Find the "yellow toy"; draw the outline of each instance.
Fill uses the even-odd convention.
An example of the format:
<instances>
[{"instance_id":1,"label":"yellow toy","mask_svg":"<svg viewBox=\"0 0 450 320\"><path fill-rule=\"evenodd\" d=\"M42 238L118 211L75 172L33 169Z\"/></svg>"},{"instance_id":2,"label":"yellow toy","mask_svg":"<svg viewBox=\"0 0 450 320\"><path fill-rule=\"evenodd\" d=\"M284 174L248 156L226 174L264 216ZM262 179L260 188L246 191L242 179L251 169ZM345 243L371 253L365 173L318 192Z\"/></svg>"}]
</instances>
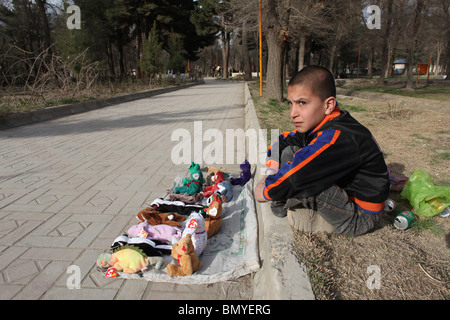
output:
<instances>
[{"instance_id":1,"label":"yellow toy","mask_svg":"<svg viewBox=\"0 0 450 320\"><path fill-rule=\"evenodd\" d=\"M125 245L113 253L104 253L100 255L97 261L97 265L101 268L108 268L112 267L118 272L122 271L125 273L136 273L140 271L145 271L149 265L155 265L155 270L161 270L163 266L164 262L163 258L158 256L152 257L148 257L141 251L137 247L129 246Z\"/></svg>"}]
</instances>

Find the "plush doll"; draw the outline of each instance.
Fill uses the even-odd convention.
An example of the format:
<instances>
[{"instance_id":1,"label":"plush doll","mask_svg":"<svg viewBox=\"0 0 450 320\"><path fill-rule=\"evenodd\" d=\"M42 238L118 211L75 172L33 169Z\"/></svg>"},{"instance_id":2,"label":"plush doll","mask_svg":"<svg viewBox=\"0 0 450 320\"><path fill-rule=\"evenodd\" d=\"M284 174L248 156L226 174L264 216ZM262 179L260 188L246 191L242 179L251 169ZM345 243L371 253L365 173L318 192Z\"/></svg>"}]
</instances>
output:
<instances>
[{"instance_id":1,"label":"plush doll","mask_svg":"<svg viewBox=\"0 0 450 320\"><path fill-rule=\"evenodd\" d=\"M215 192L220 194L222 196L223 202L228 202L232 200L233 198L233 192L231 182L228 180L226 180L218 184L218 190Z\"/></svg>"},{"instance_id":2,"label":"plush doll","mask_svg":"<svg viewBox=\"0 0 450 320\"><path fill-rule=\"evenodd\" d=\"M113 253L104 253L100 255L97 261L97 265L101 268L108 268L113 267L117 271L122 271L125 273L135 273L146 270L149 265L155 265L155 270L161 270L164 264L163 258L159 256L153 257L148 257L141 251L139 249L132 246L124 246L119 249Z\"/></svg>"},{"instance_id":3,"label":"plush doll","mask_svg":"<svg viewBox=\"0 0 450 320\"><path fill-rule=\"evenodd\" d=\"M176 213L162 213L157 210L153 208L148 207L138 212L136 218L141 222L147 221L149 224L154 225L163 224L176 227L181 227L180 222L185 221L186 217L183 216Z\"/></svg>"},{"instance_id":4,"label":"plush doll","mask_svg":"<svg viewBox=\"0 0 450 320\"><path fill-rule=\"evenodd\" d=\"M178 276L182 276L191 275L201 267L201 263L195 251L190 234L188 234L175 243L171 253L172 257L176 260L176 264L171 263L167 267L167 272L171 277Z\"/></svg>"},{"instance_id":5,"label":"plush doll","mask_svg":"<svg viewBox=\"0 0 450 320\"><path fill-rule=\"evenodd\" d=\"M218 168L210 166L209 166L205 169L202 170L207 170L207 174L205 184L206 186L210 186L214 185L213 177L219 172L221 172L223 173L225 178L228 178L229 175L226 171L226 169Z\"/></svg>"},{"instance_id":6,"label":"plush doll","mask_svg":"<svg viewBox=\"0 0 450 320\"><path fill-rule=\"evenodd\" d=\"M181 230L183 229L163 224L157 225L151 225L145 221L137 225L134 225L129 228L127 234L128 232L129 237L135 237L146 238L152 240L157 240L162 241L171 242L173 236L181 232Z\"/></svg>"},{"instance_id":7,"label":"plush doll","mask_svg":"<svg viewBox=\"0 0 450 320\"><path fill-rule=\"evenodd\" d=\"M188 204L181 201L169 201L162 198L158 198L151 202L150 206L162 213L164 212L168 212L172 213L175 212L179 214L184 216L188 216L195 211L199 211L203 209L203 204Z\"/></svg>"},{"instance_id":8,"label":"plush doll","mask_svg":"<svg viewBox=\"0 0 450 320\"><path fill-rule=\"evenodd\" d=\"M218 172L214 175L213 182L216 183L212 186L205 187L205 192L203 192L203 196L206 198L211 196L213 193L219 189L219 184L224 181L225 181L225 178L222 172Z\"/></svg>"},{"instance_id":9,"label":"plush doll","mask_svg":"<svg viewBox=\"0 0 450 320\"><path fill-rule=\"evenodd\" d=\"M134 237L128 237L127 233L117 237L113 242L110 248L113 252L122 247L128 245L132 245L140 250L149 257L159 256L166 255L171 255L172 245L164 241L155 240L151 240L146 238Z\"/></svg>"},{"instance_id":10,"label":"plush doll","mask_svg":"<svg viewBox=\"0 0 450 320\"><path fill-rule=\"evenodd\" d=\"M174 191L175 194L186 193L192 196L196 193L198 193L202 190L202 186L204 182L204 180L203 175L200 169L200 166L196 163L192 162L190 167L189 169L190 179L186 178L183 179L183 181L182 186L175 187L173 193Z\"/></svg>"},{"instance_id":11,"label":"plush doll","mask_svg":"<svg viewBox=\"0 0 450 320\"><path fill-rule=\"evenodd\" d=\"M216 193L216 194L211 195L207 202L208 206L206 210L207 217L205 219L205 227L207 231L207 237L209 238L216 234L220 228L222 223L222 203L223 201L220 195Z\"/></svg>"},{"instance_id":12,"label":"plush doll","mask_svg":"<svg viewBox=\"0 0 450 320\"><path fill-rule=\"evenodd\" d=\"M207 168L208 172L208 174L213 175L217 174L219 172L226 173L226 169L213 167L212 166L208 166Z\"/></svg>"},{"instance_id":13,"label":"plush doll","mask_svg":"<svg viewBox=\"0 0 450 320\"><path fill-rule=\"evenodd\" d=\"M239 185L243 186L244 185L250 180L251 176L251 167L250 163L246 160L240 166L241 171L240 176L239 178L231 178L230 181L232 185Z\"/></svg>"},{"instance_id":14,"label":"plush doll","mask_svg":"<svg viewBox=\"0 0 450 320\"><path fill-rule=\"evenodd\" d=\"M166 197L169 201L181 201L187 204L192 204L201 202L204 198L203 194L201 192L193 195L192 196L187 194L176 194L169 190Z\"/></svg>"},{"instance_id":15,"label":"plush doll","mask_svg":"<svg viewBox=\"0 0 450 320\"><path fill-rule=\"evenodd\" d=\"M185 227L180 237L184 237L188 234L191 234L192 242L197 255L200 256L204 250L206 246L207 242L207 235L205 227L205 220L202 215L198 212L193 212L188 218L186 222Z\"/></svg>"}]
</instances>

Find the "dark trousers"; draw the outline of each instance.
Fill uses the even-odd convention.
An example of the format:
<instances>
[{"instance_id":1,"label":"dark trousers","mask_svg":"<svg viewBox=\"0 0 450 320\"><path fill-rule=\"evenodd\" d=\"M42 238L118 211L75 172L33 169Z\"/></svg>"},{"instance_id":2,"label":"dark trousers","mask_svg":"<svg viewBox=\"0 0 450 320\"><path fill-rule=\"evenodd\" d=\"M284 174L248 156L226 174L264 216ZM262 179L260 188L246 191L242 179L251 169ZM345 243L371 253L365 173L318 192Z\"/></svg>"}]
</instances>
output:
<instances>
[{"instance_id":1,"label":"dark trousers","mask_svg":"<svg viewBox=\"0 0 450 320\"><path fill-rule=\"evenodd\" d=\"M346 191L334 184L333 186L312 197L287 199L286 203L286 207L293 210L295 207L315 210L333 227L336 233L351 236L356 236L364 234L373 229L379 219L379 214L372 214L365 211L358 206L354 201L350 199ZM283 150L281 157L281 166L287 162L292 161L294 153L299 149L294 147Z\"/></svg>"}]
</instances>

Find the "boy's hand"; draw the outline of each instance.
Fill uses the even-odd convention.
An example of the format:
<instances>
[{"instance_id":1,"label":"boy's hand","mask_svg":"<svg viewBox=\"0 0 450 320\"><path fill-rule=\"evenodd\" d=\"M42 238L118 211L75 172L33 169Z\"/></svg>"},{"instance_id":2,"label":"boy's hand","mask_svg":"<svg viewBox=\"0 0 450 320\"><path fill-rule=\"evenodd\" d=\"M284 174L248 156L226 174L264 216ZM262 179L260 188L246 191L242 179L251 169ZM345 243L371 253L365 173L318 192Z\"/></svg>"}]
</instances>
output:
<instances>
[{"instance_id":1,"label":"boy's hand","mask_svg":"<svg viewBox=\"0 0 450 320\"><path fill-rule=\"evenodd\" d=\"M278 162L274 160L270 160L266 161L266 168L267 166L266 172L270 171L274 171L274 173L266 173L266 175L271 174L277 174L275 173L279 170L280 166L279 162Z\"/></svg>"},{"instance_id":2,"label":"boy's hand","mask_svg":"<svg viewBox=\"0 0 450 320\"><path fill-rule=\"evenodd\" d=\"M255 199L259 202L267 202L267 201L264 196L265 182L267 175L264 178L259 181L255 189Z\"/></svg>"}]
</instances>

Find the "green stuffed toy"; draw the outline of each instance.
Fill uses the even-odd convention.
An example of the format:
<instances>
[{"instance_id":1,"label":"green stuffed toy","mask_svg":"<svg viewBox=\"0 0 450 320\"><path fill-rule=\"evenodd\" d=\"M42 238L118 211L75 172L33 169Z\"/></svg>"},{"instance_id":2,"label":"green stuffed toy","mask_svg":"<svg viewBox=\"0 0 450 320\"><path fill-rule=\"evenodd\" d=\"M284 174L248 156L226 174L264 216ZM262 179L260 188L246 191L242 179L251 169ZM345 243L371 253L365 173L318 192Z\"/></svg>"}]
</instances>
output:
<instances>
[{"instance_id":1,"label":"green stuffed toy","mask_svg":"<svg viewBox=\"0 0 450 320\"><path fill-rule=\"evenodd\" d=\"M186 193L192 196L193 195L197 193L201 192L204 181L203 175L200 168L199 164L192 162L191 161L191 165L189 169L190 179L186 178L183 179L183 183L182 186L176 187L175 186L174 193L177 194Z\"/></svg>"}]
</instances>

